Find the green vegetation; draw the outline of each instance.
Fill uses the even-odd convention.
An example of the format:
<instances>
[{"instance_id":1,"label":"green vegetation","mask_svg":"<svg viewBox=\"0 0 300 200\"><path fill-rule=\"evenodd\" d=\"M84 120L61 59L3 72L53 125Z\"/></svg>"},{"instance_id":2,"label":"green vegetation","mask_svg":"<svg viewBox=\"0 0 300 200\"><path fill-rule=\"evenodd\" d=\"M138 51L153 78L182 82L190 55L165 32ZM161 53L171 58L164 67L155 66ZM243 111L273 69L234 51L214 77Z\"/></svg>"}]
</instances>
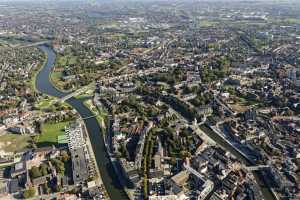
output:
<instances>
[{"instance_id":1,"label":"green vegetation","mask_svg":"<svg viewBox=\"0 0 300 200\"><path fill-rule=\"evenodd\" d=\"M46 184L45 185L44 183L43 188L44 193L49 194L51 192L51 188Z\"/></svg>"},{"instance_id":2,"label":"green vegetation","mask_svg":"<svg viewBox=\"0 0 300 200\"><path fill-rule=\"evenodd\" d=\"M77 57L71 54L69 54L62 56L58 56L57 60L57 64L61 66L73 65L77 63Z\"/></svg>"},{"instance_id":3,"label":"green vegetation","mask_svg":"<svg viewBox=\"0 0 300 200\"><path fill-rule=\"evenodd\" d=\"M45 111L50 112L65 110L68 110L72 108L66 103L64 101L63 103L59 102L56 102L56 98L50 96L46 96L46 95L34 104L35 108L36 109Z\"/></svg>"},{"instance_id":4,"label":"green vegetation","mask_svg":"<svg viewBox=\"0 0 300 200\"><path fill-rule=\"evenodd\" d=\"M175 68L172 73L168 72L165 72L157 74L154 76L152 76L152 81L159 82L165 82L171 85L177 84L178 83L186 79L186 76L183 69L181 68Z\"/></svg>"},{"instance_id":5,"label":"green vegetation","mask_svg":"<svg viewBox=\"0 0 300 200\"><path fill-rule=\"evenodd\" d=\"M53 83L55 83L55 85L59 83L60 82L63 75L62 76L62 72L52 71L50 75L50 78Z\"/></svg>"},{"instance_id":6,"label":"green vegetation","mask_svg":"<svg viewBox=\"0 0 300 200\"><path fill-rule=\"evenodd\" d=\"M185 102L179 100L175 97L171 96L163 96L162 100L166 103L170 105L171 105L172 108L178 112L184 117L188 119L189 121L193 121L194 119L198 117L197 112L189 107Z\"/></svg>"},{"instance_id":7,"label":"green vegetation","mask_svg":"<svg viewBox=\"0 0 300 200\"><path fill-rule=\"evenodd\" d=\"M5 134L0 136L0 149L5 151L8 152L17 152L25 148L29 145L31 138L30 140L30 136L26 135L20 135L7 133Z\"/></svg>"},{"instance_id":8,"label":"green vegetation","mask_svg":"<svg viewBox=\"0 0 300 200\"><path fill-rule=\"evenodd\" d=\"M38 167L34 166L31 168L29 175L30 173L30 177L34 179L35 178L41 177L42 176L42 172L41 171Z\"/></svg>"},{"instance_id":9,"label":"green vegetation","mask_svg":"<svg viewBox=\"0 0 300 200\"><path fill-rule=\"evenodd\" d=\"M31 198L35 196L36 191L34 187L29 187L29 189L25 190L23 194L23 196L26 200L27 199Z\"/></svg>"},{"instance_id":10,"label":"green vegetation","mask_svg":"<svg viewBox=\"0 0 300 200\"><path fill-rule=\"evenodd\" d=\"M144 181L143 185L144 193L144 198L147 199L148 197L148 181L149 169L151 165L151 158L153 150L154 141L152 138L153 133L154 131L152 130L151 129L146 137L146 141L144 150L143 169L143 175Z\"/></svg>"},{"instance_id":11,"label":"green vegetation","mask_svg":"<svg viewBox=\"0 0 300 200\"><path fill-rule=\"evenodd\" d=\"M105 129L106 125L105 127L107 116L108 114L107 113L104 109L100 109L94 106L91 100L86 100L88 101L84 101L84 105L89 108L89 109L93 114L97 115L96 118L101 127ZM103 131L104 134L107 131Z\"/></svg>"},{"instance_id":12,"label":"green vegetation","mask_svg":"<svg viewBox=\"0 0 300 200\"><path fill-rule=\"evenodd\" d=\"M84 100L91 99L93 95L88 93L87 91L86 93L76 96L76 98L80 100Z\"/></svg>"},{"instance_id":13,"label":"green vegetation","mask_svg":"<svg viewBox=\"0 0 300 200\"><path fill-rule=\"evenodd\" d=\"M69 123L71 121L65 121L67 122L51 123L42 124L41 131L42 129L42 134L38 136L37 146L47 146L55 144L57 144L57 138L60 134L61 135L65 134L65 128Z\"/></svg>"},{"instance_id":14,"label":"green vegetation","mask_svg":"<svg viewBox=\"0 0 300 200\"><path fill-rule=\"evenodd\" d=\"M16 36L11 35L9 36L1 36L0 39L0 44L4 46L11 47L15 47L27 44L29 43L24 40L25 39L19 38L15 35Z\"/></svg>"},{"instance_id":15,"label":"green vegetation","mask_svg":"<svg viewBox=\"0 0 300 200\"><path fill-rule=\"evenodd\" d=\"M209 104L213 99L213 95L212 94L208 92L204 93L203 92L199 92L197 95L197 97L189 101L193 104L193 105L197 107L200 106Z\"/></svg>"},{"instance_id":16,"label":"green vegetation","mask_svg":"<svg viewBox=\"0 0 300 200\"><path fill-rule=\"evenodd\" d=\"M51 159L50 161L56 169L58 173L63 175L65 172L65 166L64 162L60 161L62 160L56 159Z\"/></svg>"},{"instance_id":17,"label":"green vegetation","mask_svg":"<svg viewBox=\"0 0 300 200\"><path fill-rule=\"evenodd\" d=\"M152 105L147 106L147 107L142 105L138 99L135 96L131 95L130 95L127 100L125 100L123 101L121 106L115 111L116 115L118 113L130 112L128 111L133 110L139 114L143 118L152 118L157 116L159 112L159 110Z\"/></svg>"},{"instance_id":18,"label":"green vegetation","mask_svg":"<svg viewBox=\"0 0 300 200\"><path fill-rule=\"evenodd\" d=\"M201 20L200 23L200 27L210 27L215 26L220 22L209 20Z\"/></svg>"},{"instance_id":19,"label":"green vegetation","mask_svg":"<svg viewBox=\"0 0 300 200\"><path fill-rule=\"evenodd\" d=\"M39 67L38 65L38 68L31 71L31 79L29 81L29 86L34 92L38 92L38 91L36 87L36 78L39 72L46 63L47 61L47 55L45 54L43 54L43 57L44 61L42 65L41 63Z\"/></svg>"},{"instance_id":20,"label":"green vegetation","mask_svg":"<svg viewBox=\"0 0 300 200\"><path fill-rule=\"evenodd\" d=\"M53 97L45 96L45 97L35 103L35 107L40 110L46 109L50 108L55 100L55 98Z\"/></svg>"},{"instance_id":21,"label":"green vegetation","mask_svg":"<svg viewBox=\"0 0 300 200\"><path fill-rule=\"evenodd\" d=\"M178 134L174 129L167 127L162 127L162 128L158 133L160 136L162 140L162 144L164 148L168 150L168 156L175 158L180 158L185 159L183 158L189 157L196 151L196 147L200 145L199 144L201 140L196 136L191 134L191 132L187 129L181 129Z\"/></svg>"}]
</instances>

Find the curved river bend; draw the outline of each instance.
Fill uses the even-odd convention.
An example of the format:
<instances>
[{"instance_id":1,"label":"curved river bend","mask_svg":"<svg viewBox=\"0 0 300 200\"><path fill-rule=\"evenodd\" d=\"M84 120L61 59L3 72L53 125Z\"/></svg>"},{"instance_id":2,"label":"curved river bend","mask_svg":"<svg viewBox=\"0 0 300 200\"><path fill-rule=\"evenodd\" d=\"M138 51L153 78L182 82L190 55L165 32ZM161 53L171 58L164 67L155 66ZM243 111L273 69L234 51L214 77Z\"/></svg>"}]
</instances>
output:
<instances>
[{"instance_id":1,"label":"curved river bend","mask_svg":"<svg viewBox=\"0 0 300 200\"><path fill-rule=\"evenodd\" d=\"M107 153L103 138L101 134L102 133L98 122L95 117L84 120L90 139L94 153L96 158L96 162L98 166L101 176L104 185L111 200L127 200L128 198L124 190L120 184L111 162ZM56 97L61 98L67 95L69 93L65 93L55 88L50 80L50 74L54 65L55 60L56 56L54 52L50 47L44 45L39 47L47 56L47 60L45 64L41 70L38 74L36 78L36 86L37 90L44 94ZM74 108L80 115L83 118L90 116L93 116L93 113L84 105L82 101L75 98L70 98L66 102Z\"/></svg>"}]
</instances>

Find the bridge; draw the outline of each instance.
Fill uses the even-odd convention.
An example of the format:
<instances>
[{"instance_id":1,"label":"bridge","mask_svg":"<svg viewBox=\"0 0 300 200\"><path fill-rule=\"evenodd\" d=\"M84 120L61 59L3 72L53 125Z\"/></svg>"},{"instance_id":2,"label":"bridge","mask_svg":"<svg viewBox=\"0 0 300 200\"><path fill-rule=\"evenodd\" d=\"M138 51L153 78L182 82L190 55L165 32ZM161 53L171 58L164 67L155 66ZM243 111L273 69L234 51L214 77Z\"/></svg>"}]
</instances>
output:
<instances>
[{"instance_id":1,"label":"bridge","mask_svg":"<svg viewBox=\"0 0 300 200\"><path fill-rule=\"evenodd\" d=\"M82 120L85 120L96 117L97 116L101 114L96 114L94 115L82 118Z\"/></svg>"},{"instance_id":2,"label":"bridge","mask_svg":"<svg viewBox=\"0 0 300 200\"><path fill-rule=\"evenodd\" d=\"M60 102L64 102L69 99L73 97L81 94L87 91L87 90L92 89L95 87L95 82L94 82L90 83L90 84L83 87L63 97L57 100Z\"/></svg>"},{"instance_id":3,"label":"bridge","mask_svg":"<svg viewBox=\"0 0 300 200\"><path fill-rule=\"evenodd\" d=\"M43 45L44 44L48 44L52 42L49 40L45 40L47 41L42 41L28 44L19 46L16 46L16 48L26 48L36 46Z\"/></svg>"},{"instance_id":4,"label":"bridge","mask_svg":"<svg viewBox=\"0 0 300 200\"><path fill-rule=\"evenodd\" d=\"M148 75L159 72L160 71L166 71L166 68L152 68L145 70L141 70L137 72L134 73L121 75L99 80L102 82L112 82L112 81L128 79L137 76L143 76ZM92 88L95 87L95 81L88 85L81 88L65 96L58 100L60 102L64 102L69 99L75 96L79 95Z\"/></svg>"}]
</instances>

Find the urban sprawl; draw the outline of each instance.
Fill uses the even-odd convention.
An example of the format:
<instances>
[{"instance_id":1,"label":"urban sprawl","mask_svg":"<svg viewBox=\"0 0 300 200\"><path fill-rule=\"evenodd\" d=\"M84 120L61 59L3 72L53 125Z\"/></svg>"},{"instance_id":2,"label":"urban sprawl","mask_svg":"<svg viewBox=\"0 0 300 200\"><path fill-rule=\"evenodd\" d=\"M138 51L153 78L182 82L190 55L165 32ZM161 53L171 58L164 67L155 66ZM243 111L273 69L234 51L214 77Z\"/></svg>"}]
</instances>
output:
<instances>
[{"instance_id":1,"label":"urban sprawl","mask_svg":"<svg viewBox=\"0 0 300 200\"><path fill-rule=\"evenodd\" d=\"M84 199L216 200L300 200L300 2L295 0L275 1L200 1L196 0L98 1L81 0L75 1L54 0L26 1L0 1L0 199L54 199L71 200Z\"/></svg>"}]
</instances>

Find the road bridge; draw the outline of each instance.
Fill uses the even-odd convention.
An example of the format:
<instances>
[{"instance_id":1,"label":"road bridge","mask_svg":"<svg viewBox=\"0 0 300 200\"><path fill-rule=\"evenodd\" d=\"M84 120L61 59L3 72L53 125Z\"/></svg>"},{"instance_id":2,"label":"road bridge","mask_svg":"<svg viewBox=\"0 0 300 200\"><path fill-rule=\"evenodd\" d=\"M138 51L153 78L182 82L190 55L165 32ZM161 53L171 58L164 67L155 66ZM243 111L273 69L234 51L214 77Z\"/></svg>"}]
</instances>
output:
<instances>
[{"instance_id":1,"label":"road bridge","mask_svg":"<svg viewBox=\"0 0 300 200\"><path fill-rule=\"evenodd\" d=\"M85 120L96 117L100 114L95 114L97 115L94 115L82 118L84 120Z\"/></svg>"}]
</instances>

